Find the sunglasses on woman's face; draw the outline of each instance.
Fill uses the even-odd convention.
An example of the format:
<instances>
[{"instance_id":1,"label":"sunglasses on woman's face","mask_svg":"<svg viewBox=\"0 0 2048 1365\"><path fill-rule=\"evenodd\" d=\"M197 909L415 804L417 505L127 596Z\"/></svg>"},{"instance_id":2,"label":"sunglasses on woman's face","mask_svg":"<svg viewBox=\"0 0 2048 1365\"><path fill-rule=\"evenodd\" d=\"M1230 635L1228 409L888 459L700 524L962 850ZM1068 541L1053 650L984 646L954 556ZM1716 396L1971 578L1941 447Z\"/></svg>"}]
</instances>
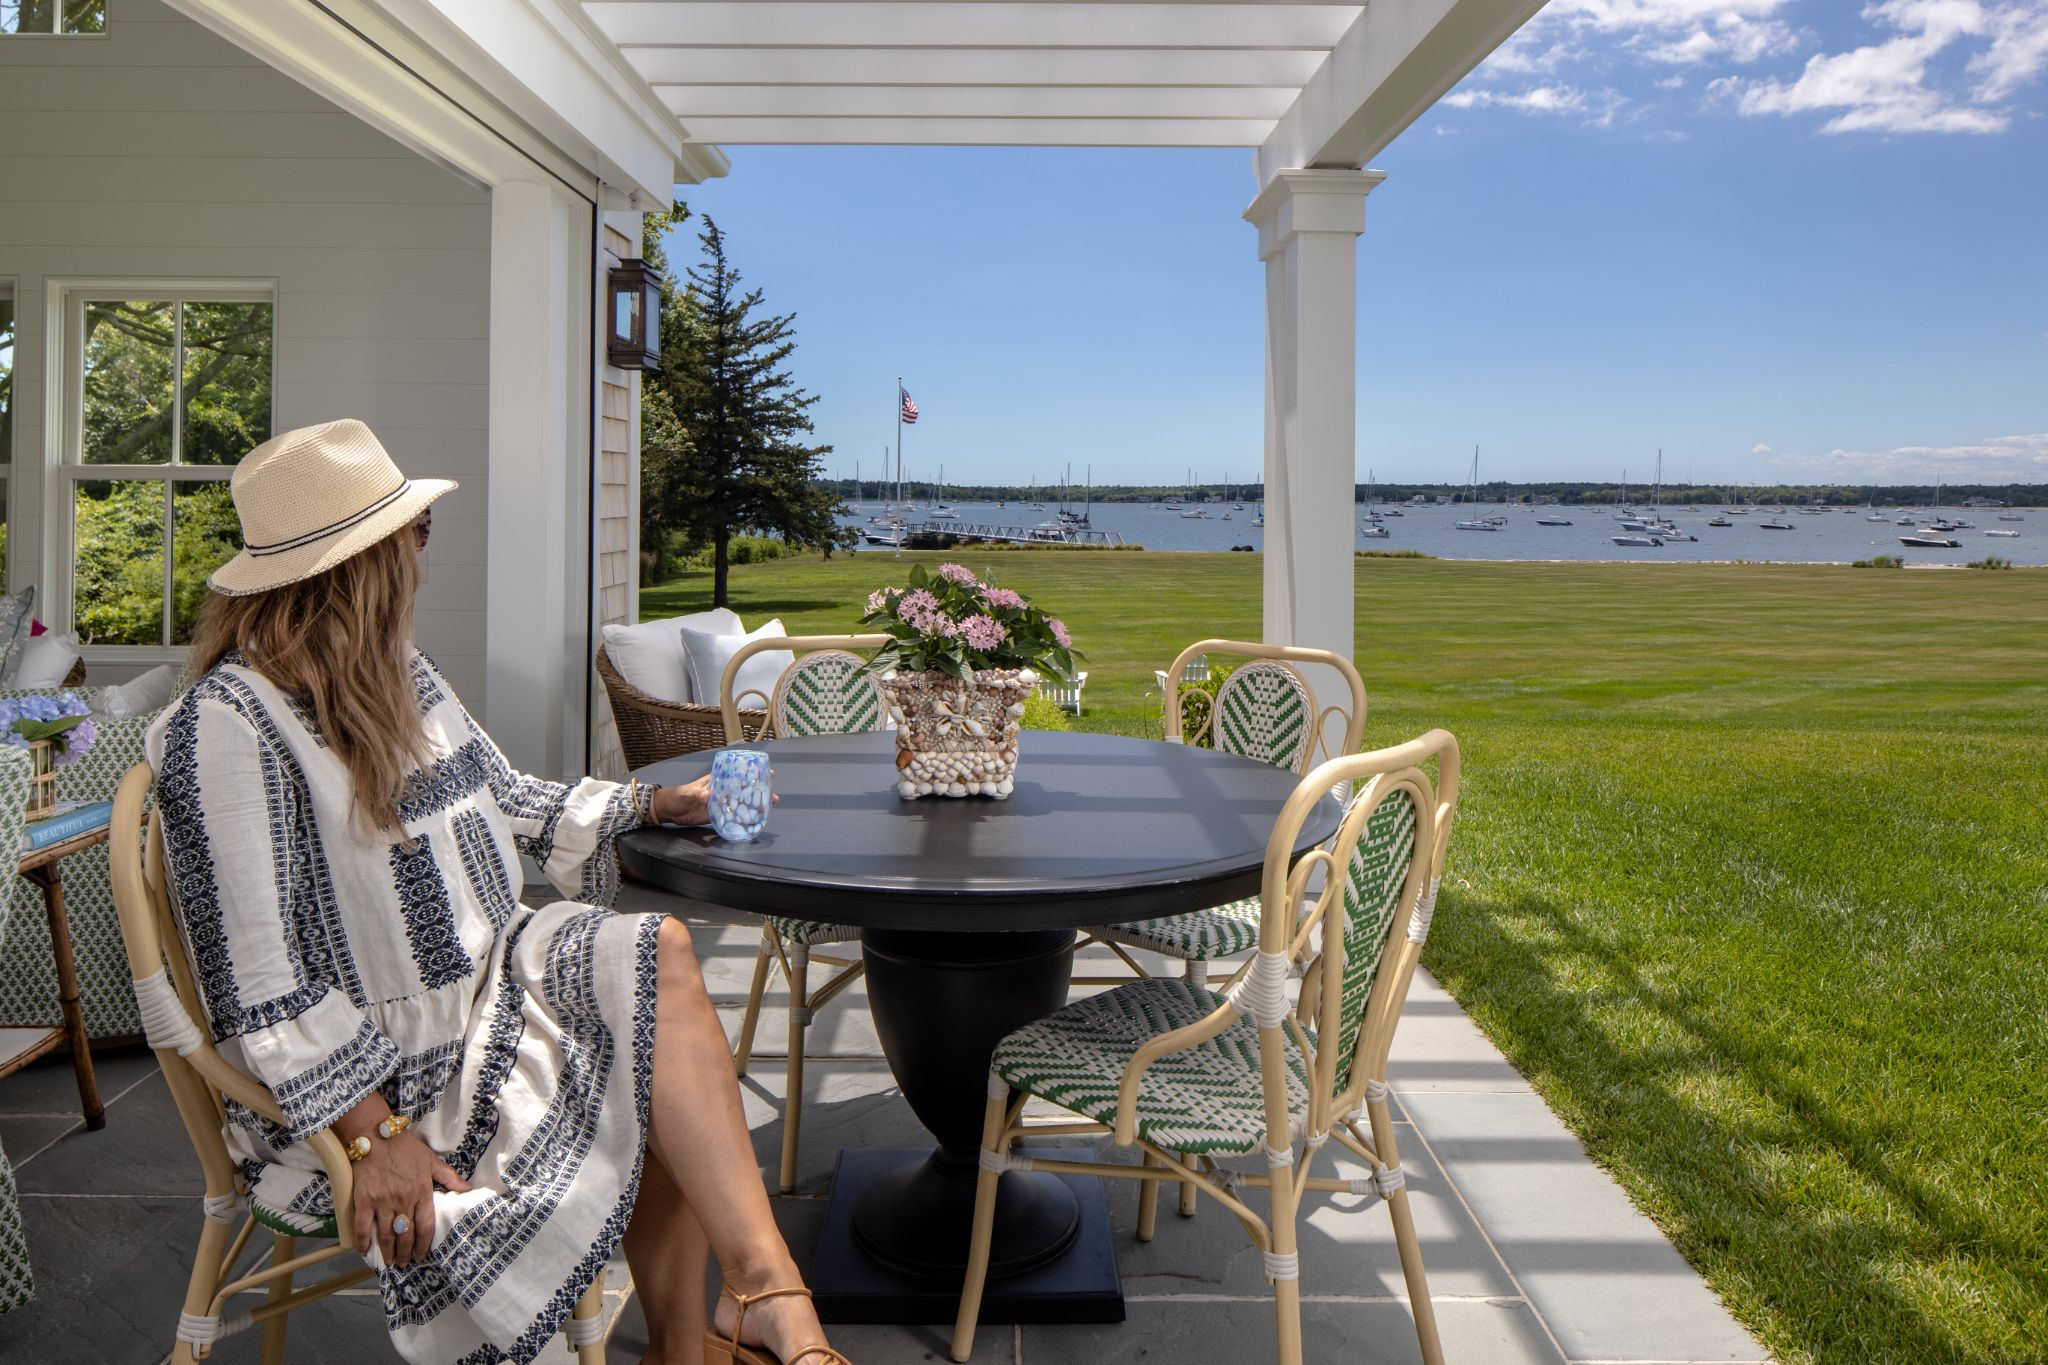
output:
<instances>
[{"instance_id":1,"label":"sunglasses on woman's face","mask_svg":"<svg viewBox=\"0 0 2048 1365\"><path fill-rule=\"evenodd\" d=\"M422 551L427 547L431 530L431 507L421 513L410 526L414 537L416 549Z\"/></svg>"}]
</instances>

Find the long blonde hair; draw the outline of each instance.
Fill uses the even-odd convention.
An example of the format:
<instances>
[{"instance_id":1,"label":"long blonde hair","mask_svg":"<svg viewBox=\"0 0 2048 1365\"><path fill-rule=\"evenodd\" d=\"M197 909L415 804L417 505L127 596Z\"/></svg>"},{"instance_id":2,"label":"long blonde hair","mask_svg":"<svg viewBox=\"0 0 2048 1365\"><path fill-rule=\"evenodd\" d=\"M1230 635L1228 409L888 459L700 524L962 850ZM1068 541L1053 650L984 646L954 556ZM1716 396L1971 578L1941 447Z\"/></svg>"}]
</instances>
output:
<instances>
[{"instance_id":1,"label":"long blonde hair","mask_svg":"<svg viewBox=\"0 0 2048 1365\"><path fill-rule=\"evenodd\" d=\"M410 677L412 610L421 575L412 531L410 526L314 577L255 595L209 597L198 618L188 666L192 677L201 676L232 651L285 692L307 699L321 735L349 773L353 785L352 814L366 829L396 836L400 830L398 807L411 774L431 757Z\"/></svg>"}]
</instances>

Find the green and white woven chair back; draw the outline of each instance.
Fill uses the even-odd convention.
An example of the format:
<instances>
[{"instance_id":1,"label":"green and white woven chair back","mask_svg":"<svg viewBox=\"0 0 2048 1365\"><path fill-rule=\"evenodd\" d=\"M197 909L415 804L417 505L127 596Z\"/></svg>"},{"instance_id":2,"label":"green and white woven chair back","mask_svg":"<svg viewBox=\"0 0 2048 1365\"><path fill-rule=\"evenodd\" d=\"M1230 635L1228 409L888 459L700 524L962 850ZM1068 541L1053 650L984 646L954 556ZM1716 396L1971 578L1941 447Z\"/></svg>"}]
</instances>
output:
<instances>
[{"instance_id":1,"label":"green and white woven chair back","mask_svg":"<svg viewBox=\"0 0 2048 1365\"><path fill-rule=\"evenodd\" d=\"M1336 1049L1335 1084L1340 1093L1349 1081L1368 1002L1415 857L1428 855L1427 848L1417 848L1417 805L1412 791L1405 786L1391 791L1368 818L1351 855L1343 891L1343 936L1344 958ZM1368 785L1358 799L1366 799L1373 789Z\"/></svg>"},{"instance_id":2,"label":"green and white woven chair back","mask_svg":"<svg viewBox=\"0 0 2048 1365\"><path fill-rule=\"evenodd\" d=\"M1298 769L1314 740L1314 703L1306 685L1293 667L1263 659L1237 668L1226 678L1214 701L1213 740L1216 749L1286 769Z\"/></svg>"},{"instance_id":3,"label":"green and white woven chair back","mask_svg":"<svg viewBox=\"0 0 2048 1365\"><path fill-rule=\"evenodd\" d=\"M778 682L772 708L774 734L782 738L872 731L881 728L884 708L873 676L859 672L866 662L858 656L841 650L826 650L801 657L786 670Z\"/></svg>"}]
</instances>

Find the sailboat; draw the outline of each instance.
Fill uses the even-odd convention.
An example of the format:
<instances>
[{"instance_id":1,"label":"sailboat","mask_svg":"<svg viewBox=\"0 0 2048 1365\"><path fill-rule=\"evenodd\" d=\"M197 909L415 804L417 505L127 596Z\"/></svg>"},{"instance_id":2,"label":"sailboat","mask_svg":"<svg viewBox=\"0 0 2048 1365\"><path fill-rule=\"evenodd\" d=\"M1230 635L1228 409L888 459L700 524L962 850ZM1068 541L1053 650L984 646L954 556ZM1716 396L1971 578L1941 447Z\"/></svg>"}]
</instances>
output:
<instances>
[{"instance_id":1,"label":"sailboat","mask_svg":"<svg viewBox=\"0 0 2048 1365\"><path fill-rule=\"evenodd\" d=\"M1501 524L1492 518L1476 515L1456 521L1455 529L1463 531L1498 531ZM1477 478L1479 462L1479 447L1475 445L1470 478L1469 503L1477 505Z\"/></svg>"},{"instance_id":2,"label":"sailboat","mask_svg":"<svg viewBox=\"0 0 2048 1365\"><path fill-rule=\"evenodd\" d=\"M933 503L927 514L929 519L940 520L959 520L957 511L944 500L945 478L943 463L940 467L939 485Z\"/></svg>"},{"instance_id":3,"label":"sailboat","mask_svg":"<svg viewBox=\"0 0 2048 1365\"><path fill-rule=\"evenodd\" d=\"M1197 500L1192 481L1192 469L1187 471L1187 486L1189 491L1179 514L1183 519L1206 519L1206 512Z\"/></svg>"},{"instance_id":4,"label":"sailboat","mask_svg":"<svg viewBox=\"0 0 2048 1365\"><path fill-rule=\"evenodd\" d=\"M1061 521L1070 526L1088 527L1091 521L1092 495L1092 465L1086 467L1087 482L1084 493L1084 509L1079 513L1074 513L1063 506L1059 514Z\"/></svg>"},{"instance_id":5,"label":"sailboat","mask_svg":"<svg viewBox=\"0 0 2048 1365\"><path fill-rule=\"evenodd\" d=\"M1365 512L1361 520L1360 535L1365 538L1378 539L1390 538L1391 533L1382 520L1379 512L1375 505L1375 476L1373 470L1369 468L1365 504Z\"/></svg>"}]
</instances>

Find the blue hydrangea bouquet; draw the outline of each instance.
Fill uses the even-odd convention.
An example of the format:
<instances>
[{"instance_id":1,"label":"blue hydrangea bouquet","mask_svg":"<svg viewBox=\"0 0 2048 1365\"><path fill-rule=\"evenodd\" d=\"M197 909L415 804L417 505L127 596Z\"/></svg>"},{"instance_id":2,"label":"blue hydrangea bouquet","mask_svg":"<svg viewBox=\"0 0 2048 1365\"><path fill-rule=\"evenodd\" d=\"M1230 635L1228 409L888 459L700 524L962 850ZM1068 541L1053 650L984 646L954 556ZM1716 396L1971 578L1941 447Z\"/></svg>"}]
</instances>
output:
<instances>
[{"instance_id":1,"label":"blue hydrangea bouquet","mask_svg":"<svg viewBox=\"0 0 2048 1365\"><path fill-rule=\"evenodd\" d=\"M55 770L77 762L94 744L98 735L87 704L73 692L34 694L0 699L0 742L29 750L35 764L27 814L35 819L55 809Z\"/></svg>"}]
</instances>

